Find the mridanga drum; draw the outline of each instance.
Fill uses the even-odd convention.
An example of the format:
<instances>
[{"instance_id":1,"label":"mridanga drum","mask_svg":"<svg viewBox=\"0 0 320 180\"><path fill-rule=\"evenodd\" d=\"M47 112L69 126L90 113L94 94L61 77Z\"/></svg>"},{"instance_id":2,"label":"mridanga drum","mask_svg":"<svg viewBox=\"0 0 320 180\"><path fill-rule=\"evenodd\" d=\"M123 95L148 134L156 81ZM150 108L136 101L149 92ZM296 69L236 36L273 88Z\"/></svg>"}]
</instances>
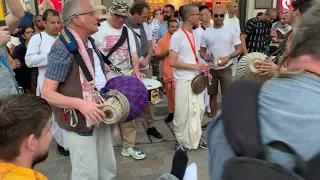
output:
<instances>
[{"instance_id":1,"label":"mridanga drum","mask_svg":"<svg viewBox=\"0 0 320 180\"><path fill-rule=\"evenodd\" d=\"M124 113L128 112L128 116L119 122L127 122L135 119L141 115L144 111L147 105L148 101L148 91L142 81L135 77L129 76L119 76L111 79L106 84L105 88L101 89L101 92L104 93L105 102L110 103L113 108L112 110L111 106L106 113L109 118L116 117L120 118L121 111L120 107L123 106L124 108L128 107L127 109L123 109ZM129 104L129 108L125 102L125 97ZM111 91L115 89L117 91ZM125 113L123 116L125 117Z\"/></svg>"},{"instance_id":2,"label":"mridanga drum","mask_svg":"<svg viewBox=\"0 0 320 180\"><path fill-rule=\"evenodd\" d=\"M160 82L156 80L147 78L143 78L142 80L141 78L142 83L144 84L148 91L148 101L151 102L156 103L154 102L160 99L162 99L162 95L161 90L162 86L161 82Z\"/></svg>"},{"instance_id":3,"label":"mridanga drum","mask_svg":"<svg viewBox=\"0 0 320 180\"><path fill-rule=\"evenodd\" d=\"M252 52L254 53L250 53L242 57L238 63L237 69L236 72L236 80L249 80L253 81L262 82L266 81L271 78L269 74L265 75L260 75L258 69L262 62L269 59L268 56L262 53L256 52Z\"/></svg>"}]
</instances>

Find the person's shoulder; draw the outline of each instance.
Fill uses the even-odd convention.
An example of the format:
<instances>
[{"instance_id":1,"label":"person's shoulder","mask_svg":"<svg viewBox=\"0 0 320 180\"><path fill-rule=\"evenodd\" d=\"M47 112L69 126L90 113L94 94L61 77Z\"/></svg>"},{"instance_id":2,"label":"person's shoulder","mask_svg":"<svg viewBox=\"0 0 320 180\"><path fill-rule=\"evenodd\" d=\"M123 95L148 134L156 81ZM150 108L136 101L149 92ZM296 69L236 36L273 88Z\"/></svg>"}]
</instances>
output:
<instances>
[{"instance_id":1,"label":"person's shoulder","mask_svg":"<svg viewBox=\"0 0 320 180\"><path fill-rule=\"evenodd\" d=\"M180 39L182 35L183 37L184 34L181 29L182 28L179 29L173 34L171 38L176 39Z\"/></svg>"},{"instance_id":2,"label":"person's shoulder","mask_svg":"<svg viewBox=\"0 0 320 180\"><path fill-rule=\"evenodd\" d=\"M196 33L200 33L204 32L204 29L200 26L193 31Z\"/></svg>"}]
</instances>

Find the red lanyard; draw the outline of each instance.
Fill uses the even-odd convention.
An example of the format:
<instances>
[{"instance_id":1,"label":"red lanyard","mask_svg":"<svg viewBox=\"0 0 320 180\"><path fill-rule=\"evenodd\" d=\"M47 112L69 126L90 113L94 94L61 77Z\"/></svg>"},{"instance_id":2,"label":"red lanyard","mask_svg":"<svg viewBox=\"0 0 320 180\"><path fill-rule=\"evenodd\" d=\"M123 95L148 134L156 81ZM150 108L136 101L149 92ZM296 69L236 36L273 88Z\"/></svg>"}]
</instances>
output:
<instances>
[{"instance_id":1,"label":"red lanyard","mask_svg":"<svg viewBox=\"0 0 320 180\"><path fill-rule=\"evenodd\" d=\"M193 39L193 43L192 43L188 34L184 28L181 28L181 29L187 37L188 40L192 50L195 57L196 63L199 64L196 52L195 44L195 40L193 32L192 33Z\"/></svg>"}]
</instances>

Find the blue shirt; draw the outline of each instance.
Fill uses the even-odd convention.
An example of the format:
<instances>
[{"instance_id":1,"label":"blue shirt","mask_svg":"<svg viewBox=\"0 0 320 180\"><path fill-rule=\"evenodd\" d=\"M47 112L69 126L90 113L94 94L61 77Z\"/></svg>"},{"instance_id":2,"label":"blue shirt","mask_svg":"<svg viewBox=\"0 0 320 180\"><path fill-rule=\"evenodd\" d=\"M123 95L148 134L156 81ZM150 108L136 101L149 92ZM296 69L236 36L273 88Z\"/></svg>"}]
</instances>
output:
<instances>
[{"instance_id":1,"label":"blue shirt","mask_svg":"<svg viewBox=\"0 0 320 180\"><path fill-rule=\"evenodd\" d=\"M267 143L273 140L279 140L284 142L293 147L298 154L306 161L310 160L313 156L320 152L320 128L320 110L319 106L320 100L320 78L305 74L292 78L279 78L266 82L263 86L260 92L258 106L259 104L259 110L260 130L263 143ZM210 176L212 180L221 180L223 166L226 161L235 155L225 136L221 116L218 116L217 119L208 126L209 165ZM270 149L270 155L268 158L271 162L275 162L287 168L292 168L294 162L291 156L276 150Z\"/></svg>"}]
</instances>

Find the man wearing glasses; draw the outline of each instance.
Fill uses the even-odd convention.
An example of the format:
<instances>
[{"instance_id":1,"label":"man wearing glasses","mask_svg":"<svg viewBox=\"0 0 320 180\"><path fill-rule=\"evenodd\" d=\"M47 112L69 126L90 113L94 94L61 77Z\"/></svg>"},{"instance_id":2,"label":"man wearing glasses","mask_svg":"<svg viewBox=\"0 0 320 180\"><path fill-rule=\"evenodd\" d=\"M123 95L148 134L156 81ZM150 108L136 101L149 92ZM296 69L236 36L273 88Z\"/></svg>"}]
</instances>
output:
<instances>
[{"instance_id":1,"label":"man wearing glasses","mask_svg":"<svg viewBox=\"0 0 320 180\"><path fill-rule=\"evenodd\" d=\"M230 27L224 24L225 10L221 7L215 7L213 10L213 15L214 23L213 28L210 28L205 31L202 36L200 54L202 58L209 62L210 72L213 77L212 84L208 88L208 93L210 96L210 104L212 116L215 117L217 112L217 98L219 81L220 84L222 95L224 95L227 88L232 82L232 71L231 66L233 62L233 59L240 55L242 53L241 42L238 33L235 28ZM216 62L212 61L216 59Z\"/></svg>"},{"instance_id":2,"label":"man wearing glasses","mask_svg":"<svg viewBox=\"0 0 320 180\"><path fill-rule=\"evenodd\" d=\"M272 43L270 47L270 53L276 51L280 44L281 43L284 41L284 38L287 33L292 30L292 28L288 23L288 12L290 12L286 9L283 9L279 11L279 22L273 23L272 28Z\"/></svg>"},{"instance_id":3,"label":"man wearing glasses","mask_svg":"<svg viewBox=\"0 0 320 180\"><path fill-rule=\"evenodd\" d=\"M96 102L97 94L95 88L101 90L106 84L106 74L104 62L100 54L95 45L94 41L90 36L98 31L99 18L96 14L93 8L87 0L69 0L64 3L62 14L62 21L66 28L63 31L64 35L54 43L48 56L48 63L41 95L45 99L52 105L55 116L60 127L66 130L69 143L70 158L72 166L71 180L76 180L86 179L95 180L108 180L113 179L116 175L116 160L112 143L111 126L101 122L105 116L104 112L99 107L101 106ZM61 40L63 38L70 44L78 47L78 56L72 54ZM87 69L87 74L91 75L92 81L88 80L83 73L82 69ZM83 62L81 70L76 61ZM67 34L71 38L66 38Z\"/></svg>"}]
</instances>

